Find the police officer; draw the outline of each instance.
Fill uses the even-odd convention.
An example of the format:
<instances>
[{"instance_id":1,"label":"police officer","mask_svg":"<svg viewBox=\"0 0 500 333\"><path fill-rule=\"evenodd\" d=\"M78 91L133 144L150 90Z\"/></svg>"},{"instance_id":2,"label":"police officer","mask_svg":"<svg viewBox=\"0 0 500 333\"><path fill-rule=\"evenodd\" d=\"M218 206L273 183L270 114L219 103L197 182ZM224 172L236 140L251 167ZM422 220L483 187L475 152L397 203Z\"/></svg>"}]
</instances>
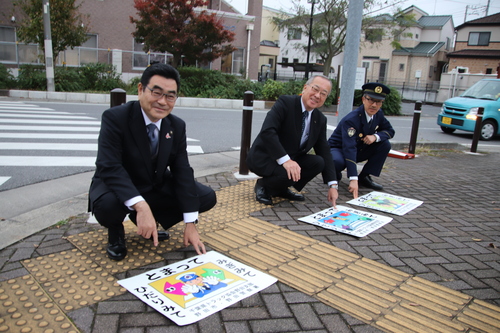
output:
<instances>
[{"instance_id":1,"label":"police officer","mask_svg":"<svg viewBox=\"0 0 500 333\"><path fill-rule=\"evenodd\" d=\"M389 140L394 137L395 132L391 124L385 117L381 107L390 90L387 86L379 83L368 83L362 86L363 93L362 100L362 105L348 114L341 120L329 139L329 143L337 174L337 180L342 179L341 171L347 168L347 175L349 179L349 192L353 193L355 199L358 195L358 185L379 191L383 190L383 186L374 182L370 175L379 176L387 156L391 148ZM367 161L359 175L357 171L357 162Z\"/></svg>"}]
</instances>

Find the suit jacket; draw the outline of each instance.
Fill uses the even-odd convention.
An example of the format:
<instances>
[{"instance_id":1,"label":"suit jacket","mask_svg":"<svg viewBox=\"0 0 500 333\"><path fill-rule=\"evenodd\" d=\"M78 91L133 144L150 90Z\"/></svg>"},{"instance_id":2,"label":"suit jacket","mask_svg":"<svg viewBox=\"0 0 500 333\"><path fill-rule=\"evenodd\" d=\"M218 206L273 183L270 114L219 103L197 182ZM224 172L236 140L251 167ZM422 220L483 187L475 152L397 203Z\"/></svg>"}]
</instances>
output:
<instances>
[{"instance_id":1,"label":"suit jacket","mask_svg":"<svg viewBox=\"0 0 500 333\"><path fill-rule=\"evenodd\" d=\"M309 137L304 147L300 147L301 134L302 128L302 115L301 96L281 96L272 108L267 114L261 130L248 153L247 164L250 170L260 176L270 176L275 168L278 166L276 160L288 154L292 160L301 155L305 154L313 148L316 154L324 158L325 163L325 167L322 173L323 179L325 183L336 180L335 168L326 138L326 129L327 121L325 116L319 110L314 109L311 115Z\"/></svg>"},{"instance_id":2,"label":"suit jacket","mask_svg":"<svg viewBox=\"0 0 500 333\"><path fill-rule=\"evenodd\" d=\"M103 114L98 142L98 150L96 162L96 169L89 191L89 209L91 210L93 201L109 191L113 192L122 203L129 199L154 190L175 196L178 200L182 211L187 212L198 211L200 203L196 193L196 189L193 171L189 164L187 153L186 134L186 126L184 121L176 116L171 114L162 120L159 138L159 148L156 166L152 160L146 128L139 101L135 101L106 110Z\"/></svg>"},{"instance_id":3,"label":"suit jacket","mask_svg":"<svg viewBox=\"0 0 500 333\"><path fill-rule=\"evenodd\" d=\"M357 176L357 152L365 146L362 140L365 136L376 134L380 137L380 141L388 140L394 137L395 132L391 124L385 117L381 108L373 117L371 125L368 125L363 104L361 106L347 114L339 123L329 139L328 142L331 148L341 148L346 162L347 173L348 177Z\"/></svg>"}]
</instances>

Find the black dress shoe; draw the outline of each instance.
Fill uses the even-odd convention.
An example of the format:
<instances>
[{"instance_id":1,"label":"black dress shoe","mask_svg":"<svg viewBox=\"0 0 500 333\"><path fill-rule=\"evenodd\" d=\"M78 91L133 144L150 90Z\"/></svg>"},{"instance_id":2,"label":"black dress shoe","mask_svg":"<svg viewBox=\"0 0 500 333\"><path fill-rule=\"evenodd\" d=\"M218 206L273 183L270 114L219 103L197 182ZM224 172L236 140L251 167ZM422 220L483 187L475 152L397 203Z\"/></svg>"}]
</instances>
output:
<instances>
[{"instance_id":1,"label":"black dress shoe","mask_svg":"<svg viewBox=\"0 0 500 333\"><path fill-rule=\"evenodd\" d=\"M108 245L106 251L109 258L113 260L118 261L123 260L127 254L127 250L125 242L124 230L123 225L118 227L108 228Z\"/></svg>"},{"instance_id":2,"label":"black dress shoe","mask_svg":"<svg viewBox=\"0 0 500 333\"><path fill-rule=\"evenodd\" d=\"M287 190L279 195L278 196L289 200L300 201L304 201L305 199L303 195L292 191L289 189L287 189Z\"/></svg>"},{"instance_id":3,"label":"black dress shoe","mask_svg":"<svg viewBox=\"0 0 500 333\"><path fill-rule=\"evenodd\" d=\"M371 178L372 177L368 175L368 176L361 178L358 179L358 181L359 185L379 191L383 190L383 186L379 184L374 182Z\"/></svg>"},{"instance_id":4,"label":"black dress shoe","mask_svg":"<svg viewBox=\"0 0 500 333\"><path fill-rule=\"evenodd\" d=\"M264 204L268 205L272 205L272 198L264 187L259 184L259 181L257 181L255 186L256 200L261 203Z\"/></svg>"}]
</instances>

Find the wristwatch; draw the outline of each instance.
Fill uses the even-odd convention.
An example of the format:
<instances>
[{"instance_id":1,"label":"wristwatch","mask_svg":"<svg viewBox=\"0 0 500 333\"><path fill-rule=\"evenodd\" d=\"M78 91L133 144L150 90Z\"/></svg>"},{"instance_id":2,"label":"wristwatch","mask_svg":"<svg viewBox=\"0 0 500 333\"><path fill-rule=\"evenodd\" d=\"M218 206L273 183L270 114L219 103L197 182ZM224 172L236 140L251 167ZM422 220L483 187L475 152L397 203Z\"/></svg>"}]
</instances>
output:
<instances>
[{"instance_id":1,"label":"wristwatch","mask_svg":"<svg viewBox=\"0 0 500 333\"><path fill-rule=\"evenodd\" d=\"M337 190L338 190L338 184L333 184L328 187L333 188Z\"/></svg>"}]
</instances>

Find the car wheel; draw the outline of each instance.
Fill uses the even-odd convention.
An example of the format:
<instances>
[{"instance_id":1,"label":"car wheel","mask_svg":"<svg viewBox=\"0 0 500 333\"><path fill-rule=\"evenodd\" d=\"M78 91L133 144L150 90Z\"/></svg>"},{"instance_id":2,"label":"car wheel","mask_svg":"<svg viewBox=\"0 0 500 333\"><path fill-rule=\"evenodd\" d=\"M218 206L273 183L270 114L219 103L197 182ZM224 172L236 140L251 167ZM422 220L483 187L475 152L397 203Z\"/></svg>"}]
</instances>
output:
<instances>
[{"instance_id":1,"label":"car wheel","mask_svg":"<svg viewBox=\"0 0 500 333\"><path fill-rule=\"evenodd\" d=\"M444 133L451 134L455 132L455 129L442 126L441 125L441 129Z\"/></svg>"},{"instance_id":2,"label":"car wheel","mask_svg":"<svg viewBox=\"0 0 500 333\"><path fill-rule=\"evenodd\" d=\"M488 120L487 120L482 123L480 135L480 139L483 140L491 140L495 135L497 131L496 125L494 121Z\"/></svg>"}]
</instances>

